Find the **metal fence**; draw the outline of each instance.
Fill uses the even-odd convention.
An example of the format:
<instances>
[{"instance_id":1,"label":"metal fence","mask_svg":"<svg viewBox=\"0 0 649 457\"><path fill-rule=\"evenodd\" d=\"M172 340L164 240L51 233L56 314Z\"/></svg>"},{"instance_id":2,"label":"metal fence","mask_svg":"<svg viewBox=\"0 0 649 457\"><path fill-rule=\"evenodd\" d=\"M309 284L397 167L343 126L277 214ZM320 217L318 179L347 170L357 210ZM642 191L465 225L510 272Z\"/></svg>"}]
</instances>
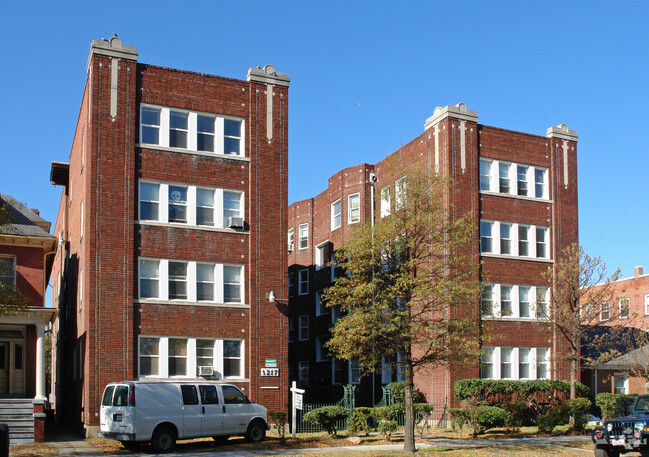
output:
<instances>
[{"instance_id":1,"label":"metal fence","mask_svg":"<svg viewBox=\"0 0 649 457\"><path fill-rule=\"evenodd\" d=\"M344 390L342 399L335 403L303 403L303 410L297 410L296 424L296 431L300 433L312 433L324 431L319 425L310 423L303 420L303 416L310 411L321 407L330 406L341 406L348 410L351 414L355 409L355 394L356 386L351 384L343 387ZM337 430L343 430L347 428L347 422L348 418L339 421L336 425Z\"/></svg>"}]
</instances>

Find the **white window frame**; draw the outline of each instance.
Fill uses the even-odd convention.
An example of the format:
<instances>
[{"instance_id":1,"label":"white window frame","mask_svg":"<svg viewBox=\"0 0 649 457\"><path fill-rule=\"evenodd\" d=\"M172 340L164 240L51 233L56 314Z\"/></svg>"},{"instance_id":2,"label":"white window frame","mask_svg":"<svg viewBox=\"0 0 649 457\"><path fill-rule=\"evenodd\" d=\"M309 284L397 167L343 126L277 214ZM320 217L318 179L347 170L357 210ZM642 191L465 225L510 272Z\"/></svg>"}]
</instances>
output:
<instances>
[{"instance_id":1,"label":"white window frame","mask_svg":"<svg viewBox=\"0 0 649 457\"><path fill-rule=\"evenodd\" d=\"M391 206L390 189L389 185L381 189L380 196L381 200L380 209L380 217L382 218L387 216L391 214Z\"/></svg>"},{"instance_id":2,"label":"white window frame","mask_svg":"<svg viewBox=\"0 0 649 457\"><path fill-rule=\"evenodd\" d=\"M327 266L329 261L329 257L327 254L329 250L328 248L331 244L328 240L316 245L315 251L315 262L316 270L319 270Z\"/></svg>"},{"instance_id":3,"label":"white window frame","mask_svg":"<svg viewBox=\"0 0 649 457\"><path fill-rule=\"evenodd\" d=\"M627 373L619 372L615 372L613 378L613 393L618 394L629 394L629 377ZM618 378L622 380L622 392L618 392L617 382Z\"/></svg>"},{"instance_id":4,"label":"white window frame","mask_svg":"<svg viewBox=\"0 0 649 457\"><path fill-rule=\"evenodd\" d=\"M304 224L299 224L298 229L298 249L300 250L307 249L309 245L309 236L308 229L309 223L302 223Z\"/></svg>"},{"instance_id":5,"label":"white window frame","mask_svg":"<svg viewBox=\"0 0 649 457\"><path fill-rule=\"evenodd\" d=\"M492 283L483 283L481 293L481 316L483 319L496 320L513 320L532 321L547 320L548 318L542 310L547 310L549 297L549 288L541 286ZM510 291L510 297L509 304L511 312L507 314L504 312L503 301L503 291L509 289ZM488 301L491 303L491 313L484 313L485 306L484 303ZM527 307L528 315L526 316L521 313L523 303L527 303ZM527 290L527 302L521 300L521 291Z\"/></svg>"},{"instance_id":6,"label":"white window frame","mask_svg":"<svg viewBox=\"0 0 649 457\"><path fill-rule=\"evenodd\" d=\"M298 295L307 295L309 292L309 269L303 269L298 271Z\"/></svg>"},{"instance_id":7,"label":"white window frame","mask_svg":"<svg viewBox=\"0 0 649 457\"><path fill-rule=\"evenodd\" d=\"M287 232L287 243L288 251L289 253L293 252L294 248L294 227L290 227Z\"/></svg>"},{"instance_id":8,"label":"white window frame","mask_svg":"<svg viewBox=\"0 0 649 457\"><path fill-rule=\"evenodd\" d=\"M245 119L232 116L186 110L156 105L140 103L139 147L167 148L174 151L231 157L245 157ZM170 133L172 129L170 123L171 112L187 115L187 129L179 129L186 133L186 147L170 147ZM198 150L198 134L207 134L213 137L214 150ZM146 109L159 112L159 124L144 124L142 120L142 112ZM198 115L214 120L214 132L198 131ZM147 143L143 141L143 128L158 129L158 143ZM240 131L240 136L226 135L225 126L226 121L239 123ZM238 140L239 148L238 154L227 153L225 144L228 139Z\"/></svg>"},{"instance_id":9,"label":"white window frame","mask_svg":"<svg viewBox=\"0 0 649 457\"><path fill-rule=\"evenodd\" d=\"M645 311L645 315L649 315L649 294L646 294L644 297Z\"/></svg>"},{"instance_id":10,"label":"white window frame","mask_svg":"<svg viewBox=\"0 0 649 457\"><path fill-rule=\"evenodd\" d=\"M480 192L485 193L497 194L517 198L539 200L549 200L549 195L548 176L549 172L548 168L534 165L511 162L488 158L480 158L479 171L479 188ZM522 182L527 190L527 195L521 195L519 189ZM520 181L519 168L524 170L524 179Z\"/></svg>"},{"instance_id":11,"label":"white window frame","mask_svg":"<svg viewBox=\"0 0 649 457\"><path fill-rule=\"evenodd\" d=\"M139 181L138 222L142 224L162 224L174 227L189 227L204 229L218 229L232 231L236 230L228 228L228 222L225 212L234 210L225 208L225 195L239 195L239 204L238 217L243 217L245 213L245 192L233 189L214 188L178 183L143 180ZM169 197L169 187L177 187L186 189L186 199L181 205L173 204L175 206L186 206L185 221L170 221L169 214L169 208L172 204ZM209 206L199 205L197 196L200 191L213 192L212 225L206 224L198 224L197 219L198 208L209 208ZM142 185L157 186L158 192L158 200L147 200L143 199ZM143 219L142 204L157 205L157 219Z\"/></svg>"},{"instance_id":12,"label":"white window frame","mask_svg":"<svg viewBox=\"0 0 649 457\"><path fill-rule=\"evenodd\" d=\"M298 318L298 341L309 341L309 315L300 315Z\"/></svg>"},{"instance_id":13,"label":"white window frame","mask_svg":"<svg viewBox=\"0 0 649 457\"><path fill-rule=\"evenodd\" d=\"M342 218L341 205L341 198L331 203L331 209L330 207L331 215L331 231L335 230L341 227Z\"/></svg>"},{"instance_id":14,"label":"white window frame","mask_svg":"<svg viewBox=\"0 0 649 457\"><path fill-rule=\"evenodd\" d=\"M210 357L200 357L197 342L206 340L213 341L214 345L212 356L215 379L245 379L246 368L245 363L246 356L245 349L245 341L241 339L210 337L204 337L160 335L140 335L138 338L138 372L139 378L146 379L196 379L197 371L197 367L201 365L198 359ZM169 339L177 339L186 340L187 344L186 365L186 375L169 376ZM240 356L235 358L239 361L240 376L225 376L225 364L224 341L239 341ZM141 342L143 338L157 340L158 353L151 356L144 356L140 353L141 347ZM158 363L158 374L142 374L142 357L149 357L157 359Z\"/></svg>"},{"instance_id":15,"label":"white window frame","mask_svg":"<svg viewBox=\"0 0 649 457\"><path fill-rule=\"evenodd\" d=\"M360 193L356 193L348 196L348 225L359 223L361 219L360 208L361 208L360 201Z\"/></svg>"},{"instance_id":16,"label":"white window frame","mask_svg":"<svg viewBox=\"0 0 649 457\"><path fill-rule=\"evenodd\" d=\"M145 257L138 258L138 297L141 302L199 303L198 296L197 264L204 265L212 265L214 269L214 300L209 301L201 300L200 303L206 303L230 305L242 305L246 303L245 288L245 269L243 265L239 264L227 264L198 261L190 261L178 259L164 259ZM187 275L186 279L187 295L187 299L169 299L169 261L174 262L182 262L187 264ZM238 284L240 295L240 301L225 301L225 289L224 268L233 267L241 269L239 274L240 280L238 283L231 283L230 286ZM157 297L143 297L141 293L142 289L141 284L142 280L158 281ZM142 262L152 262L157 263L158 277L143 277Z\"/></svg>"},{"instance_id":17,"label":"white window frame","mask_svg":"<svg viewBox=\"0 0 649 457\"><path fill-rule=\"evenodd\" d=\"M527 380L542 379L550 379L550 350L546 347L539 347L483 346L482 351L480 373L480 378L485 379L501 379L516 380L523 379ZM522 363L528 365L529 377L520 377L520 367ZM508 364L510 368L510 377L504 378L502 375L502 368L504 364ZM510 358L509 362L503 361L503 351L510 351ZM528 354L527 362L522 362L521 356L521 350ZM547 377L540 377L539 373L544 367ZM491 376L487 376L486 366L491 367Z\"/></svg>"},{"instance_id":18,"label":"white window frame","mask_svg":"<svg viewBox=\"0 0 649 457\"><path fill-rule=\"evenodd\" d=\"M608 321L610 318L610 305L608 301L604 301L601 303L600 312L600 321Z\"/></svg>"},{"instance_id":19,"label":"white window frame","mask_svg":"<svg viewBox=\"0 0 649 457\"><path fill-rule=\"evenodd\" d=\"M550 254L550 231L549 227L511 222L488 220L481 219L480 224L480 251L481 255L499 256L510 258L515 257L530 260L551 260ZM510 236L509 240L510 253L502 253L502 226L510 226ZM520 255L521 243L526 243L528 250L528 255ZM527 228L527 240L519 240L522 228ZM490 241L491 250L485 249L485 242ZM540 233L543 237L538 237ZM540 256L541 252L545 255Z\"/></svg>"},{"instance_id":20,"label":"white window frame","mask_svg":"<svg viewBox=\"0 0 649 457\"><path fill-rule=\"evenodd\" d=\"M407 201L406 188L407 185L406 180L406 176L400 178L395 181L395 210L399 210L405 207Z\"/></svg>"},{"instance_id":21,"label":"white window frame","mask_svg":"<svg viewBox=\"0 0 649 457\"><path fill-rule=\"evenodd\" d=\"M622 319L628 319L630 314L630 299L627 297L623 297L618 300L618 308L619 318ZM622 303L626 303L626 315L623 315L623 310L624 304Z\"/></svg>"}]
</instances>

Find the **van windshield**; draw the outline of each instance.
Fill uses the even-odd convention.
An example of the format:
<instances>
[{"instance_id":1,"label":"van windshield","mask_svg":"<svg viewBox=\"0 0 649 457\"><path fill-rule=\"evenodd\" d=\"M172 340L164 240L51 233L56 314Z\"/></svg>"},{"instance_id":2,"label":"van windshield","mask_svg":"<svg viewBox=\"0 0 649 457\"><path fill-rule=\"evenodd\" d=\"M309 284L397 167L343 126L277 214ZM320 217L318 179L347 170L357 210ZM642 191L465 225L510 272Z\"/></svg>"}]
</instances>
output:
<instances>
[{"instance_id":1,"label":"van windshield","mask_svg":"<svg viewBox=\"0 0 649 457\"><path fill-rule=\"evenodd\" d=\"M115 386L109 386L105 389L102 401L102 406L110 406L112 401L112 398Z\"/></svg>"}]
</instances>

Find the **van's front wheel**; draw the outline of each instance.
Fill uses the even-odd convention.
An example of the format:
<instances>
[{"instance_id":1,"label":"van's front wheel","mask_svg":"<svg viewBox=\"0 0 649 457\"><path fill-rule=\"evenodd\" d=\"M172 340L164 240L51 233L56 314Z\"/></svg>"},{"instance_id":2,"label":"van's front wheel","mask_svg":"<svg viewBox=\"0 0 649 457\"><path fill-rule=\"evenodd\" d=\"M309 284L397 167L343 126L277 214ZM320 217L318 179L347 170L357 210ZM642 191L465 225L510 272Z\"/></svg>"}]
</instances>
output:
<instances>
[{"instance_id":1,"label":"van's front wheel","mask_svg":"<svg viewBox=\"0 0 649 457\"><path fill-rule=\"evenodd\" d=\"M250 424L247 430L245 437L246 441L251 442L260 442L265 439L266 429L265 424L258 420L256 420Z\"/></svg>"},{"instance_id":2,"label":"van's front wheel","mask_svg":"<svg viewBox=\"0 0 649 457\"><path fill-rule=\"evenodd\" d=\"M151 442L153 448L155 452L159 453L163 453L170 452L174 448L176 440L175 434L173 430L169 427L165 426L161 426L156 429L153 434Z\"/></svg>"}]
</instances>

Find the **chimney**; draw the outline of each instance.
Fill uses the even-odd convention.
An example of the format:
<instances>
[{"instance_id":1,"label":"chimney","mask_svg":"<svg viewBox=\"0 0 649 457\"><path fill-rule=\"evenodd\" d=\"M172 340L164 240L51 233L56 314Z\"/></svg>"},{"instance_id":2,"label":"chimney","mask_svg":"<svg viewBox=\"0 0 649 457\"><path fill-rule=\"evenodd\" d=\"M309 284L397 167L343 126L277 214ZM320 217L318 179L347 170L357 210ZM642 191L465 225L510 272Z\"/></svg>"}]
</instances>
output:
<instances>
[{"instance_id":1,"label":"chimney","mask_svg":"<svg viewBox=\"0 0 649 457\"><path fill-rule=\"evenodd\" d=\"M634 277L637 278L643 275L643 266L638 266L634 267Z\"/></svg>"},{"instance_id":2,"label":"chimney","mask_svg":"<svg viewBox=\"0 0 649 457\"><path fill-rule=\"evenodd\" d=\"M38 209L36 208L31 208L31 211L37 215L40 215L40 213Z\"/></svg>"}]
</instances>

